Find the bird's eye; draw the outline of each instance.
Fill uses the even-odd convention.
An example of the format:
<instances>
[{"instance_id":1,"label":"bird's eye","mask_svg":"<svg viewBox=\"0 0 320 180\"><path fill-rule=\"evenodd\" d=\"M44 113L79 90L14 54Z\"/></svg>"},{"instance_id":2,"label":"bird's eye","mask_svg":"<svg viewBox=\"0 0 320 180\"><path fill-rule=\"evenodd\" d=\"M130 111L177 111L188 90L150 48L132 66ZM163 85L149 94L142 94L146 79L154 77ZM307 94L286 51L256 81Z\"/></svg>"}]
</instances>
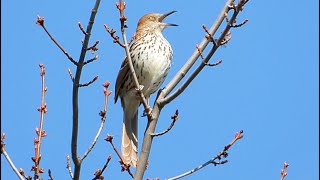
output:
<instances>
[{"instance_id":1,"label":"bird's eye","mask_svg":"<svg viewBox=\"0 0 320 180\"><path fill-rule=\"evenodd\" d=\"M154 16L150 16L149 19L149 20L154 21L155 21L155 17Z\"/></svg>"}]
</instances>

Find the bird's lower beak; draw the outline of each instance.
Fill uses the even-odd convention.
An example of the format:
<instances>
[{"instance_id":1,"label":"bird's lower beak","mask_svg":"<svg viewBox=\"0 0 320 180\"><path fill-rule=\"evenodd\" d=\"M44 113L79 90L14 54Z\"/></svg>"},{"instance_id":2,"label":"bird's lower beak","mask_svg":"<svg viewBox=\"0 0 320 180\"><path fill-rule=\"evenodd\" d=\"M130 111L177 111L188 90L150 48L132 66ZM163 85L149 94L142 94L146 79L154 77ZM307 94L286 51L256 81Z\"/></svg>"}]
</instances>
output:
<instances>
[{"instance_id":1,"label":"bird's lower beak","mask_svg":"<svg viewBox=\"0 0 320 180\"><path fill-rule=\"evenodd\" d=\"M164 19L168 16L178 11L171 11L171 12L164 14L160 17L159 21L162 22L163 20ZM177 24L169 23L163 23L163 25L168 26L179 26Z\"/></svg>"}]
</instances>

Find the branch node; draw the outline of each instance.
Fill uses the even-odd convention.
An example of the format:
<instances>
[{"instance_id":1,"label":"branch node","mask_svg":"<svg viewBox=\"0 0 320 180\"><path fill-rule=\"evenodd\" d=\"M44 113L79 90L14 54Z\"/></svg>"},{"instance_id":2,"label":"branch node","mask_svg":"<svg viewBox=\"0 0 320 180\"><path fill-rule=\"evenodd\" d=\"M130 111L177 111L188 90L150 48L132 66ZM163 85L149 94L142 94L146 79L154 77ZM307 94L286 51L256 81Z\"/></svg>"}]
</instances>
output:
<instances>
[{"instance_id":1,"label":"branch node","mask_svg":"<svg viewBox=\"0 0 320 180\"><path fill-rule=\"evenodd\" d=\"M94 43L95 44L90 47L86 49L89 50L87 51L91 50L91 53L94 54L97 50L98 52L98 48L96 47L99 43L99 40L98 40Z\"/></svg>"}]
</instances>

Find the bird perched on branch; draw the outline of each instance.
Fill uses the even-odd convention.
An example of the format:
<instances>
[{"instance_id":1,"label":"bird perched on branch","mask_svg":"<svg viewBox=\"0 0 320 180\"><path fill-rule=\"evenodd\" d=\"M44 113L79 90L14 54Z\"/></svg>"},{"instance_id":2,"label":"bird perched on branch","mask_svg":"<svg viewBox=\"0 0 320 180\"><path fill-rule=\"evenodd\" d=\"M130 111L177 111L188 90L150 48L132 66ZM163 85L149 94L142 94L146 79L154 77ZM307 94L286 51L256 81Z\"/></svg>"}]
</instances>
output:
<instances>
[{"instance_id":1,"label":"bird perched on branch","mask_svg":"<svg viewBox=\"0 0 320 180\"><path fill-rule=\"evenodd\" d=\"M162 22L165 18L176 11L174 11L164 14L152 13L142 16L139 21L137 27L132 43L129 50L134 68L139 84L142 88L142 92L148 101L151 94L157 91L166 78L171 65L173 53L170 43L163 36L162 31L168 26L178 26L175 24ZM141 98L138 96L135 83L129 66L127 56L123 62L117 77L115 89L115 101L116 103L119 95L124 114L122 132L122 158L125 164L136 167L138 156L137 154L138 150L138 136L137 132L138 122L138 108L141 102Z\"/></svg>"}]
</instances>

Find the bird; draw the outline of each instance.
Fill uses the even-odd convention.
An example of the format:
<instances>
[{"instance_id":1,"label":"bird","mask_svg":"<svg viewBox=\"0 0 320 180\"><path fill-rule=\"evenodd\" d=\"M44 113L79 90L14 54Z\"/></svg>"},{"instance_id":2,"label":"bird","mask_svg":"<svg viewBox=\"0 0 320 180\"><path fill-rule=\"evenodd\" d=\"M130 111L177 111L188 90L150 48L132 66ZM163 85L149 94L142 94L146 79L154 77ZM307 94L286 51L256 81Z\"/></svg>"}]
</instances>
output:
<instances>
[{"instance_id":1,"label":"bird","mask_svg":"<svg viewBox=\"0 0 320 180\"><path fill-rule=\"evenodd\" d=\"M168 26L178 26L175 24L162 22L166 17L176 12L177 11L172 11L166 14L154 13L150 13L143 16L139 19L136 30L133 36L133 41L130 46L129 50L133 66L142 92L147 100L148 101L151 94L152 94L158 90L164 81L171 66L173 55L173 51L171 45L163 36L162 31ZM115 91L115 104L120 96L123 111L122 136L121 148L122 156L122 160L124 164L136 167L138 159L138 109L141 103L141 99L137 93L136 86L128 63L128 59L126 56L123 61L116 80Z\"/></svg>"}]
</instances>

